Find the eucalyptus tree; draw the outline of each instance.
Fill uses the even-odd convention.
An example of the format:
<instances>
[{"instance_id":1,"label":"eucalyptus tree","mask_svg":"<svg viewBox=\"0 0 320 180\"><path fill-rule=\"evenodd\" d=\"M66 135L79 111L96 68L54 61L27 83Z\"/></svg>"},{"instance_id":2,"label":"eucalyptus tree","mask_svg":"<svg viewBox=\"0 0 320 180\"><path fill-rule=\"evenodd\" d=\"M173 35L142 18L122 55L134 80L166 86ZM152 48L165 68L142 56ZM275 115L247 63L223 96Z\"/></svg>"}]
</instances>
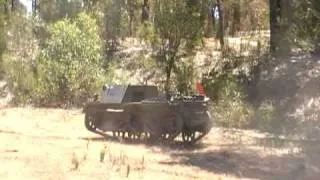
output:
<instances>
[{"instance_id":1,"label":"eucalyptus tree","mask_svg":"<svg viewBox=\"0 0 320 180\"><path fill-rule=\"evenodd\" d=\"M201 5L197 3L190 5L188 1L182 0L157 0L155 5L154 20L153 27L154 25L154 35L149 41L151 42L153 49L156 54L156 59L161 65L165 73L165 90L167 94L170 90L171 78L173 70L177 67L177 63L184 57L190 55L193 51L195 47L197 40L201 37L203 29L201 21L199 21L200 17Z\"/></svg>"}]
</instances>

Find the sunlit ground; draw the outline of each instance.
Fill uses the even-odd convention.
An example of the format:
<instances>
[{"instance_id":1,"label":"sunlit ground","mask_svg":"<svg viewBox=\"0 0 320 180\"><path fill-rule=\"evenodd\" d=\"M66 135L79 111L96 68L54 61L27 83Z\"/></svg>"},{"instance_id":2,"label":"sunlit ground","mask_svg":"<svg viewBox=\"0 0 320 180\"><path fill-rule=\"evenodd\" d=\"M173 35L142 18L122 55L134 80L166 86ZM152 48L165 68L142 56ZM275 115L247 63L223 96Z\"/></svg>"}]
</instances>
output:
<instances>
[{"instance_id":1,"label":"sunlit ground","mask_svg":"<svg viewBox=\"0 0 320 180\"><path fill-rule=\"evenodd\" d=\"M71 110L20 108L0 109L0 160L1 164L0 173L0 179L273 179L277 177L281 179L293 179L289 177L303 177L303 179L320 176L318 169L319 165L316 160L303 156L300 149L290 148L273 148L271 143L262 140L258 141L253 140L264 136L250 131L241 131L225 132L218 128L214 128L201 144L189 147L176 144L170 145L148 146L141 143L128 143L103 139L99 136L87 131L84 126L82 110Z\"/></svg>"}]
</instances>

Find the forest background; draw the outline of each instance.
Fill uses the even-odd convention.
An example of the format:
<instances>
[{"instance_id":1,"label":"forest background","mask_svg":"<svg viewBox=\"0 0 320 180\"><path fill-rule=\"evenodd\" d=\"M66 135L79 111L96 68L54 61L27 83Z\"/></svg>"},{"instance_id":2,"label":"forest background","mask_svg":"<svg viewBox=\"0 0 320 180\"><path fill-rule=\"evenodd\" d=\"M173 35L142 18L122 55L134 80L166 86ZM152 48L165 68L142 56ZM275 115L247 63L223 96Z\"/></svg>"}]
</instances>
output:
<instances>
[{"instance_id":1,"label":"forest background","mask_svg":"<svg viewBox=\"0 0 320 180\"><path fill-rule=\"evenodd\" d=\"M175 91L187 96L195 92L195 83L201 80L212 103L211 110L216 125L234 128L252 128L278 135L284 135L307 139L317 139L320 134L318 106L320 102L318 78L320 74L319 58L320 48L320 3L316 0L141 0L32 0L32 11L28 11L18 0L0 0L0 76L4 85L1 90L3 96L11 95L10 103L15 106L30 105L44 107L52 106L68 108L73 107L82 107L92 95L100 90L102 84L111 83L141 84L156 85L165 92Z\"/></svg>"}]
</instances>

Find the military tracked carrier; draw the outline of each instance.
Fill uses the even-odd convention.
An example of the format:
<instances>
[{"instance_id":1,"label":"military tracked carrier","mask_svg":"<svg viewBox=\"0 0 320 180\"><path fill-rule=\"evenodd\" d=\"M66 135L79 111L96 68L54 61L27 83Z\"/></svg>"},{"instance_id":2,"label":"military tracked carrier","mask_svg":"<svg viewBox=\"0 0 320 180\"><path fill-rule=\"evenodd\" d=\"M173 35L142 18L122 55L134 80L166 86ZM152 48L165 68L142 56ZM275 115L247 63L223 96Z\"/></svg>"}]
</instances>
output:
<instances>
[{"instance_id":1,"label":"military tracked carrier","mask_svg":"<svg viewBox=\"0 0 320 180\"><path fill-rule=\"evenodd\" d=\"M192 143L197 142L209 132L212 126L211 118L207 108L208 100L205 96L201 96L181 97L173 95L169 96L159 95L157 87L153 86L121 85L105 85L98 99L92 102L86 104L83 110L85 114L85 127L90 131L104 136L111 132L113 136L131 139L156 141L160 140L169 141L174 141L180 135L183 142Z\"/></svg>"}]
</instances>

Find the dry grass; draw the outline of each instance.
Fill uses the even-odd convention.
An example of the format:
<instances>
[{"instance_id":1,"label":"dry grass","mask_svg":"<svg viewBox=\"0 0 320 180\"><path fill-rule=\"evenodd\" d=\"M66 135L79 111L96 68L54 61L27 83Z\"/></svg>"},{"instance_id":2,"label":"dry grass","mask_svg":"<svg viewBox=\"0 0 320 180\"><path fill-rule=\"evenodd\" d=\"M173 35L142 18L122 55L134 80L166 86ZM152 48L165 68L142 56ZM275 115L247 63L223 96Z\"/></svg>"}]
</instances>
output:
<instances>
[{"instance_id":1,"label":"dry grass","mask_svg":"<svg viewBox=\"0 0 320 180\"><path fill-rule=\"evenodd\" d=\"M292 152L288 153L290 148L269 147L267 143L263 145L257 145L253 139L264 135L251 131L243 131L235 130L231 132L216 128L212 130L210 135L204 139L202 144L191 147L184 147L178 144L169 146L147 146L143 144L126 144L104 139L87 131L84 127L83 120L83 114L78 110L40 109L25 108L14 108L10 109L1 109L0 114L0 160L1 164L0 179L211 179L275 179L275 177L288 178L297 173L305 178L319 175L319 161L314 160L319 156L308 157Z\"/></svg>"}]
</instances>

